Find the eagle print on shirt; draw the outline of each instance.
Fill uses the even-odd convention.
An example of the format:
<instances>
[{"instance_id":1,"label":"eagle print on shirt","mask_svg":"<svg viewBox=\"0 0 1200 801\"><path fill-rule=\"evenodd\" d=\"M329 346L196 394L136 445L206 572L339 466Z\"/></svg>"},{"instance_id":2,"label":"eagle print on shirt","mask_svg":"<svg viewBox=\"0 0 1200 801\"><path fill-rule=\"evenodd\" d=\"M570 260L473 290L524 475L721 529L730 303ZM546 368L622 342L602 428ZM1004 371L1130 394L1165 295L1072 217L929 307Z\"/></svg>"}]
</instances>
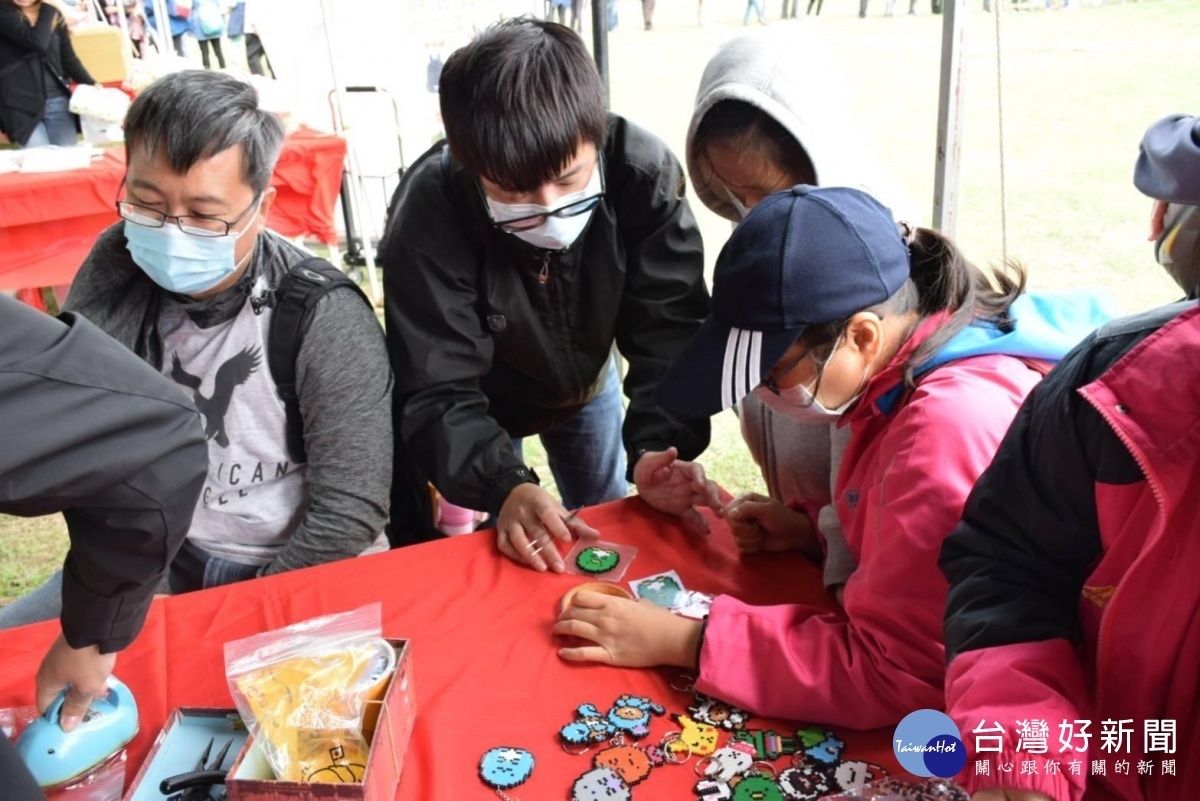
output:
<instances>
[{"instance_id":1,"label":"eagle print on shirt","mask_svg":"<svg viewBox=\"0 0 1200 801\"><path fill-rule=\"evenodd\" d=\"M223 448L229 447L229 438L225 426L225 416L229 409L234 390L245 382L257 369L261 361L259 347L248 347L233 356L219 367L216 373L212 395L207 398L200 393L202 378L187 373L184 369L177 353L172 354L172 378L178 383L191 389L194 403L205 420L206 438L215 441Z\"/></svg>"}]
</instances>

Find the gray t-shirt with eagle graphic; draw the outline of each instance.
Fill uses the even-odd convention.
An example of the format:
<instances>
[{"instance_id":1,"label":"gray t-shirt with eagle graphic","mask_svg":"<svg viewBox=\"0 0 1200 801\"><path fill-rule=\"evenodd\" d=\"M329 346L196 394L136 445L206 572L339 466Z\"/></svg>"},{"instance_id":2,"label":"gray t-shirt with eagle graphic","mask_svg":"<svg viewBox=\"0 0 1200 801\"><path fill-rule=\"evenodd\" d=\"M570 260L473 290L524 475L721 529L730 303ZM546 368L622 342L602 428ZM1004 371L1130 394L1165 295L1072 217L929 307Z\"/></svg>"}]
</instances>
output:
<instances>
[{"instance_id":1,"label":"gray t-shirt with eagle graphic","mask_svg":"<svg viewBox=\"0 0 1200 801\"><path fill-rule=\"evenodd\" d=\"M260 234L250 268L239 284L211 298L198 301L170 293L154 285L131 261L120 224L103 232L74 282L66 307L86 317L170 377L196 405L204 420L209 453L208 476L187 540L215 557L264 567L266 575L385 549L384 535L392 465L391 374L381 327L369 307L350 290L335 290L320 300L302 337L296 363L296 382L303 422L308 464L291 463L286 446L286 416L267 363L271 308L257 301L293 266L312 254L271 232Z\"/></svg>"}]
</instances>

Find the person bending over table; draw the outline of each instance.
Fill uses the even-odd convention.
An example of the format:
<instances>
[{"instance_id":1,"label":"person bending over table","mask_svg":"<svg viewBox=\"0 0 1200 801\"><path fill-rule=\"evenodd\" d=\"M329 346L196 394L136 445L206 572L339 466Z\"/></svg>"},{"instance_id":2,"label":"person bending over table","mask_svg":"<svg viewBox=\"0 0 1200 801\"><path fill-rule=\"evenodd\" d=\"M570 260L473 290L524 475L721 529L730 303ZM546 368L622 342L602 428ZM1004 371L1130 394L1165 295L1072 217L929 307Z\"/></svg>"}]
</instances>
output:
<instances>
[{"instance_id":1,"label":"person bending over table","mask_svg":"<svg viewBox=\"0 0 1200 801\"><path fill-rule=\"evenodd\" d=\"M950 586L945 623L948 654L947 711L967 733L985 723L1043 719L1073 749L1044 757L1023 753L1035 771L982 777L968 770L965 781L977 801L1080 801L1088 790L1102 784L1119 797L1159 801L1200 797L1200 764L1194 759L1200 728L1195 712L1200 675L1200 588L1193 573L1200 560L1197 530L1200 470L1200 379L1200 312L1195 298L1111 323L1087 339L1032 393L968 501L962 521L942 547L941 566ZM1147 130L1135 173L1135 186L1157 201L1200 206L1200 118L1174 115ZM1152 768L1101 776L1067 771L1066 761L1111 756ZM1197 286L1194 255L1168 271L1190 295ZM1010 762L1018 747L1016 731L995 734L997 763ZM1133 728L1127 743L1110 752L1101 744L1104 727ZM1162 770L1177 750L1183 755L1173 776ZM1064 762L1062 770L1048 770L1050 758Z\"/></svg>"},{"instance_id":2,"label":"person bending over table","mask_svg":"<svg viewBox=\"0 0 1200 801\"><path fill-rule=\"evenodd\" d=\"M69 732L77 726L92 700L102 694L119 652L138 635L163 570L182 544L205 478L203 428L194 407L169 382L78 315L65 314L59 321L5 296L0 296L0 467L0 512L24 516L64 513L70 541L61 583L61 632L50 647L36 674L36 705L43 712L63 688L70 687L60 715L60 725ZM0 734L0 774L5 780L4 798L19 801L45 798L6 738Z\"/></svg>"},{"instance_id":3,"label":"person bending over table","mask_svg":"<svg viewBox=\"0 0 1200 801\"><path fill-rule=\"evenodd\" d=\"M555 23L521 19L494 25L448 59L440 78L439 95L447 138L414 163L396 192L382 250L389 350L397 383L395 402L396 462L391 539L397 544L430 538L427 480L452 503L496 516L500 552L539 570L563 570L562 558L548 540L597 534L567 510L625 497L630 477L650 504L705 526L694 504L717 504L717 491L692 460L709 444L708 420L682 421L658 407L652 395L661 376L709 311L701 239L685 197L685 178L677 160L660 139L619 116L606 114L602 81L579 35ZM522 460L521 439L539 434L563 503L539 486L539 478ZM630 406L623 416L616 351L629 362L623 385Z\"/></svg>"},{"instance_id":4,"label":"person bending over table","mask_svg":"<svg viewBox=\"0 0 1200 801\"><path fill-rule=\"evenodd\" d=\"M899 193L880 194L879 188L891 186L862 130L852 120L840 81L830 74L830 52L817 35L802 37L800 47L793 31L784 38L776 31L740 36L723 44L705 66L688 132L686 154L688 172L697 197L715 213L736 224L767 195L800 184L853 187L869 192L891 207ZM725 518L741 551L748 553L785 547L795 529L819 527L826 549L808 555L823 562L824 583L839 595L854 566L830 494L849 439L849 427L835 425L842 415L788 404L768 393L763 399L751 392L737 406L742 436L761 471L767 494L744 492L726 507Z\"/></svg>"},{"instance_id":5,"label":"person bending over table","mask_svg":"<svg viewBox=\"0 0 1200 801\"><path fill-rule=\"evenodd\" d=\"M191 70L168 75L151 85L130 107L124 124L128 171L117 207L123 221L101 233L74 282L65 308L84 316L173 381L203 414L208 442L208 477L186 541L170 570L169 590L179 593L328 562L386 549L385 525L391 464L390 376L382 330L357 288L340 284L323 295L297 329L294 357L296 406L289 413L267 356L287 330L272 327L280 286L297 287L293 276L312 255L263 227L275 190L268 185L283 140L284 128L275 116L259 109L254 87L224 74ZM0 628L55 616L58 591L52 584L0 611Z\"/></svg>"},{"instance_id":6,"label":"person bending over table","mask_svg":"<svg viewBox=\"0 0 1200 801\"><path fill-rule=\"evenodd\" d=\"M764 716L868 729L893 725L913 710L942 707L945 668L941 626L947 585L938 570L937 552L1025 396L1040 379L1049 361L1060 357L1102 318L1093 303L1024 295L1024 274L1018 267L990 278L964 258L952 242L933 230L898 226L888 209L858 189L799 186L764 199L734 231L714 270L714 312L662 382L660 399L679 414L702 416L729 407L750 391L779 397L784 404L841 412L853 431L833 496L856 567L844 587L844 609L836 613L797 604L755 608L726 596L716 597L706 624L675 616L663 608L583 592L553 630L595 643L560 650L562 658L628 665L672 664L697 670L696 689ZM789 542L792 549L820 548L811 530Z\"/></svg>"}]
</instances>

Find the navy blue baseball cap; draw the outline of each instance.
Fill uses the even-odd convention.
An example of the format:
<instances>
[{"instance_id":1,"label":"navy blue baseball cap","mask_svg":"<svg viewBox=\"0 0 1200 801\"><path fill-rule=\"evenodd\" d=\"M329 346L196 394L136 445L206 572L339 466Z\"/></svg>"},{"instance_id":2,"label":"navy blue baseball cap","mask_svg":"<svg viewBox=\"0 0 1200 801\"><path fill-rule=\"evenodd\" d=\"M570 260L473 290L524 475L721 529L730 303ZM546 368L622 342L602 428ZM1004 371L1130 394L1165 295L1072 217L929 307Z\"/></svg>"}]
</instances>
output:
<instances>
[{"instance_id":1,"label":"navy blue baseball cap","mask_svg":"<svg viewBox=\"0 0 1200 801\"><path fill-rule=\"evenodd\" d=\"M910 255L905 239L890 210L866 193L852 188L800 186L771 195L755 206L735 230L719 255L713 276L713 310L662 379L657 390L657 402L671 413L688 418L704 418L730 407L754 389L808 327L836 322L887 300L904 285L910 274Z\"/></svg>"}]
</instances>

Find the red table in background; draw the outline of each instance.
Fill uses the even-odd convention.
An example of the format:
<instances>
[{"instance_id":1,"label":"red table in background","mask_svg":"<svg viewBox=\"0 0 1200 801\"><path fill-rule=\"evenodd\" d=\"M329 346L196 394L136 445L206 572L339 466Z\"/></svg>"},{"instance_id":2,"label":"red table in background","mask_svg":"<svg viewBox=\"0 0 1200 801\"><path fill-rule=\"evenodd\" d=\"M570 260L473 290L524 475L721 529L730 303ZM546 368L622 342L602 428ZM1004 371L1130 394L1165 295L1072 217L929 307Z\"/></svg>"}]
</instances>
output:
<instances>
[{"instance_id":1,"label":"red table in background","mask_svg":"<svg viewBox=\"0 0 1200 801\"><path fill-rule=\"evenodd\" d=\"M563 752L556 733L586 701L605 709L622 693L649 696L672 713L684 713L691 697L670 687L680 682L678 670L640 670L561 662L551 632L563 592L586 579L572 575L538 574L497 554L492 532L473 534L155 602L140 638L119 657L115 674L130 686L139 704L142 729L130 748L129 777L135 773L171 709L181 706L233 706L223 672L223 643L313 617L382 600L384 636L410 638L417 717L397 799L496 799L477 777L479 757L490 747L509 745L530 749L538 760L533 776L514 793L525 800L567 798L572 782L590 768L595 751L579 757ZM689 589L734 594L752 603L801 602L832 606L816 567L797 554L739 559L724 524L713 519L713 534L706 539L685 533L673 518L655 512L638 499L631 499L584 510L581 517L601 531L603 540L636 545L640 549L624 578L633 579L675 568ZM0 708L32 704L34 671L59 626L47 623L0 633ZM662 766L634 790L635 799L686 799L695 783L694 761L683 766ZM846 743L844 757L871 761L898 771L890 746L891 730L856 732L833 727ZM756 719L749 726L790 733L798 724ZM677 726L665 717L654 718L650 738L656 740Z\"/></svg>"},{"instance_id":2,"label":"red table in background","mask_svg":"<svg viewBox=\"0 0 1200 801\"><path fill-rule=\"evenodd\" d=\"M69 284L99 233L118 220L114 205L125 168L124 148L109 149L87 169L53 173L0 173L0 289L20 289ZM304 128L286 138L271 184L278 191L267 222L270 228L287 237L312 236L331 245L337 242L333 211L340 189L346 144L343 139Z\"/></svg>"}]
</instances>

